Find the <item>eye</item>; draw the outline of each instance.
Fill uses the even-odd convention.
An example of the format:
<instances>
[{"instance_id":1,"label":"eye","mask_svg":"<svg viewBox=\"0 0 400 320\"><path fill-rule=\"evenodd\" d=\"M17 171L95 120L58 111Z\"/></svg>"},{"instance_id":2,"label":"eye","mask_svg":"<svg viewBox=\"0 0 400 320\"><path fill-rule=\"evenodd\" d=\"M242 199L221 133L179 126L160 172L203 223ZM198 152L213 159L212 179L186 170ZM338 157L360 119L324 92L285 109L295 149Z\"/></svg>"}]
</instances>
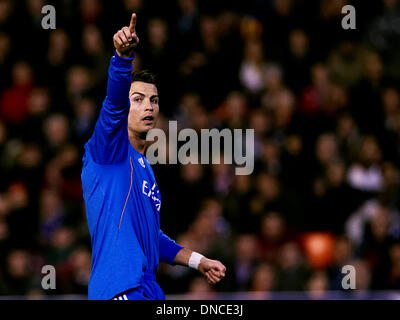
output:
<instances>
[{"instance_id":1,"label":"eye","mask_svg":"<svg viewBox=\"0 0 400 320\"><path fill-rule=\"evenodd\" d=\"M135 97L133 100L136 102L141 102L142 100L142 98L140 97Z\"/></svg>"},{"instance_id":2,"label":"eye","mask_svg":"<svg viewBox=\"0 0 400 320\"><path fill-rule=\"evenodd\" d=\"M157 98L153 98L151 101L152 103L157 104L159 103L159 99Z\"/></svg>"}]
</instances>

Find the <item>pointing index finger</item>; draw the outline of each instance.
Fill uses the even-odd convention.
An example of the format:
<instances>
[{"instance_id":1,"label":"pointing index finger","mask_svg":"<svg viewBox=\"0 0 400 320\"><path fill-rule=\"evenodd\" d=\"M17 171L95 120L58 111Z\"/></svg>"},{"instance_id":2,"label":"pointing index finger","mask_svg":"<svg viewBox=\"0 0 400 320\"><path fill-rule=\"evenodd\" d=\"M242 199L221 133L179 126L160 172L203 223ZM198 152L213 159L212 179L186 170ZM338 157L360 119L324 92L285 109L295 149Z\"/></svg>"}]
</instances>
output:
<instances>
[{"instance_id":1,"label":"pointing index finger","mask_svg":"<svg viewBox=\"0 0 400 320\"><path fill-rule=\"evenodd\" d=\"M131 32L135 32L136 23L137 17L136 19L136 15L134 12L131 17L130 25L129 28Z\"/></svg>"}]
</instances>

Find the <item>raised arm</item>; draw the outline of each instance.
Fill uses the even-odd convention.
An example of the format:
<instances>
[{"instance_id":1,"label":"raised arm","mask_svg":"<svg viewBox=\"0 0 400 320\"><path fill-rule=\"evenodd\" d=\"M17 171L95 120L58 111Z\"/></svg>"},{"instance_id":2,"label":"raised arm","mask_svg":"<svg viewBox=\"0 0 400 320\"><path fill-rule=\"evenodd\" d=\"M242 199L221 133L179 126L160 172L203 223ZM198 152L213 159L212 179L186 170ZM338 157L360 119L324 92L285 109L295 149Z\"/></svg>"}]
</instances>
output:
<instances>
[{"instance_id":1,"label":"raised arm","mask_svg":"<svg viewBox=\"0 0 400 320\"><path fill-rule=\"evenodd\" d=\"M116 33L113 38L115 50L116 54L112 57L109 69L107 88L107 95L105 99L91 139L87 142L87 147L94 161L100 164L109 164L122 161L127 156L127 118L130 106L129 93L132 77L132 62L134 58L134 48L138 45L139 40L136 34L136 14L132 14L130 25L123 28Z\"/></svg>"}]
</instances>

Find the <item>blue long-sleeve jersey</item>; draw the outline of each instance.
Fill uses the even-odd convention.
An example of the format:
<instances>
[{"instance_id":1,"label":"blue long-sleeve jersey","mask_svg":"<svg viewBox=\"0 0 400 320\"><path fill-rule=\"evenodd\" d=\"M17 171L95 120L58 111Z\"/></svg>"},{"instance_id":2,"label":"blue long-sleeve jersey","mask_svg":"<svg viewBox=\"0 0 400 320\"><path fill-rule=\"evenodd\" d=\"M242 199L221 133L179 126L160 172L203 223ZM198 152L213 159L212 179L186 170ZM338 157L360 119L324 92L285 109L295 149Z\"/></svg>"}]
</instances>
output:
<instances>
[{"instance_id":1,"label":"blue long-sleeve jersey","mask_svg":"<svg viewBox=\"0 0 400 320\"><path fill-rule=\"evenodd\" d=\"M157 270L159 261L171 264L181 247L163 233L160 228L161 195L150 164L143 155L134 149L128 140L127 121L130 105L129 97L132 75L132 59L121 58L116 53L111 60L106 96L92 136L86 144L81 177L88 224L91 237L92 253L92 266L88 292L88 299L110 299L122 292L140 286L144 272L151 272Z\"/></svg>"}]
</instances>

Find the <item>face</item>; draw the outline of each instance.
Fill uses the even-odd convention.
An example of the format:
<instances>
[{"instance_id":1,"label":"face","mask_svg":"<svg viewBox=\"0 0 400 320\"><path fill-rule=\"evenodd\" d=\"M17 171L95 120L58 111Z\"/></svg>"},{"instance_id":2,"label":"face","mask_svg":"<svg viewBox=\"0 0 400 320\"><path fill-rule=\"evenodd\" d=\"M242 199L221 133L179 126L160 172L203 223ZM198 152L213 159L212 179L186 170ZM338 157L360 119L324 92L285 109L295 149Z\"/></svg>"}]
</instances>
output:
<instances>
[{"instance_id":1,"label":"face","mask_svg":"<svg viewBox=\"0 0 400 320\"><path fill-rule=\"evenodd\" d=\"M159 112L159 102L158 91L155 85L138 81L132 83L129 95L130 97L130 110L128 118L128 132L135 133L141 135L147 133L151 129L155 127Z\"/></svg>"}]
</instances>

